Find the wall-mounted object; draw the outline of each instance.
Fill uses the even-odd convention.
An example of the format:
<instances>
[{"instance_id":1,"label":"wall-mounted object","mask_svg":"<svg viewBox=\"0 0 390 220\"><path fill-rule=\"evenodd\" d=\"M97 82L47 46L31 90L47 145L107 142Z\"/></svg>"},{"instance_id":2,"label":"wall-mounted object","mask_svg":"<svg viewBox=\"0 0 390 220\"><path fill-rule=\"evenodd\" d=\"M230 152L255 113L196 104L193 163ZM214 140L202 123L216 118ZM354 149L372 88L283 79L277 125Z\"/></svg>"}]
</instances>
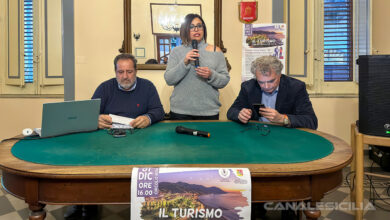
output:
<instances>
[{"instance_id":1,"label":"wall-mounted object","mask_svg":"<svg viewBox=\"0 0 390 220\"><path fill-rule=\"evenodd\" d=\"M133 36L136 40L137 42L140 38L140 34L138 33L136 33L138 34L134 33Z\"/></svg>"},{"instance_id":2,"label":"wall-mounted object","mask_svg":"<svg viewBox=\"0 0 390 220\"><path fill-rule=\"evenodd\" d=\"M257 20L258 14L257 12L258 8L258 3L257 1L249 2L244 2L242 1L238 3L239 15L239 19L242 23L246 23L247 24L252 23Z\"/></svg>"}]
</instances>

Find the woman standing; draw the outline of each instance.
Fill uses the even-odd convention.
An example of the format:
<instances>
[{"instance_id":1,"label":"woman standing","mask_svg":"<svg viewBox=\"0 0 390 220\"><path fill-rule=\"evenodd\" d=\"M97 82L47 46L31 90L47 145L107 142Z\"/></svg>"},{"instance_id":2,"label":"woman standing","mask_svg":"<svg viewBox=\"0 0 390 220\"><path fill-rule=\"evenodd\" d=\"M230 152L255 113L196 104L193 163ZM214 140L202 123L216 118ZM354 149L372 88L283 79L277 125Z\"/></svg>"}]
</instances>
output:
<instances>
[{"instance_id":1,"label":"woman standing","mask_svg":"<svg viewBox=\"0 0 390 220\"><path fill-rule=\"evenodd\" d=\"M204 21L198 14L188 14L185 18L185 20L180 29L180 35L183 45L174 48L170 55L166 71L164 75L167 84L175 87L170 98L170 114L171 120L219 120L219 109L221 105L219 101L219 93L218 89L225 87L228 83L230 79L229 73L228 73L224 56L220 48L206 43L207 31Z\"/></svg>"}]
</instances>

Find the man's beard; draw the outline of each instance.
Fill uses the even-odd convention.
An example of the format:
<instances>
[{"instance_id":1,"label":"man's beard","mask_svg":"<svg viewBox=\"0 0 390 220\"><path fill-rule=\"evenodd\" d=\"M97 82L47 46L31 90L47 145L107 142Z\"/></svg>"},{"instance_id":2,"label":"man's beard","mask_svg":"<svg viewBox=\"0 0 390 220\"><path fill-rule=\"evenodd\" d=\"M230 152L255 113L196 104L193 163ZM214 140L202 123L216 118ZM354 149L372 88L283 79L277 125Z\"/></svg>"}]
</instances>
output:
<instances>
[{"instance_id":1,"label":"man's beard","mask_svg":"<svg viewBox=\"0 0 390 220\"><path fill-rule=\"evenodd\" d=\"M122 83L117 80L119 84L124 90L128 90L133 86L134 82L131 82L131 81L127 83L123 83L122 81Z\"/></svg>"}]
</instances>

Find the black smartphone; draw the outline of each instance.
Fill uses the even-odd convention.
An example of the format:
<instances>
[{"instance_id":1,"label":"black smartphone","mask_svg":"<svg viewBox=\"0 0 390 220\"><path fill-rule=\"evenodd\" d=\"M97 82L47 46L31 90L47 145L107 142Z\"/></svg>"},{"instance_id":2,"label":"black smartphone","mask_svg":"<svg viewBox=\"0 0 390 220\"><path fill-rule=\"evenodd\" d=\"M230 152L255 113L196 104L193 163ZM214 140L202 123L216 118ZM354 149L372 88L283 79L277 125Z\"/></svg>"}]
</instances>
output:
<instances>
[{"instance_id":1,"label":"black smartphone","mask_svg":"<svg viewBox=\"0 0 390 220\"><path fill-rule=\"evenodd\" d=\"M265 108L265 105L263 104L258 103L254 103L253 105L252 103L253 109L253 113L254 111L256 115L257 114L260 118L261 117L261 113L260 115L259 110L261 108Z\"/></svg>"}]
</instances>

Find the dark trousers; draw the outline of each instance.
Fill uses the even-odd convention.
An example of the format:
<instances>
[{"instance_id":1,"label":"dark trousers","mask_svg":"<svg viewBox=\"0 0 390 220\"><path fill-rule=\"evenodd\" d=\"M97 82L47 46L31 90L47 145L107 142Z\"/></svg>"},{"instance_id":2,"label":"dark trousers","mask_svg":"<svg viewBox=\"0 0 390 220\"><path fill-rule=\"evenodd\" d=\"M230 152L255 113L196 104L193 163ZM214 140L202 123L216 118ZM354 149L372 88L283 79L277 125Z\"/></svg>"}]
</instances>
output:
<instances>
[{"instance_id":1,"label":"dark trousers","mask_svg":"<svg viewBox=\"0 0 390 220\"><path fill-rule=\"evenodd\" d=\"M219 120L219 114L210 116L201 116L187 115L175 113L171 111L170 114L170 120Z\"/></svg>"}]
</instances>

